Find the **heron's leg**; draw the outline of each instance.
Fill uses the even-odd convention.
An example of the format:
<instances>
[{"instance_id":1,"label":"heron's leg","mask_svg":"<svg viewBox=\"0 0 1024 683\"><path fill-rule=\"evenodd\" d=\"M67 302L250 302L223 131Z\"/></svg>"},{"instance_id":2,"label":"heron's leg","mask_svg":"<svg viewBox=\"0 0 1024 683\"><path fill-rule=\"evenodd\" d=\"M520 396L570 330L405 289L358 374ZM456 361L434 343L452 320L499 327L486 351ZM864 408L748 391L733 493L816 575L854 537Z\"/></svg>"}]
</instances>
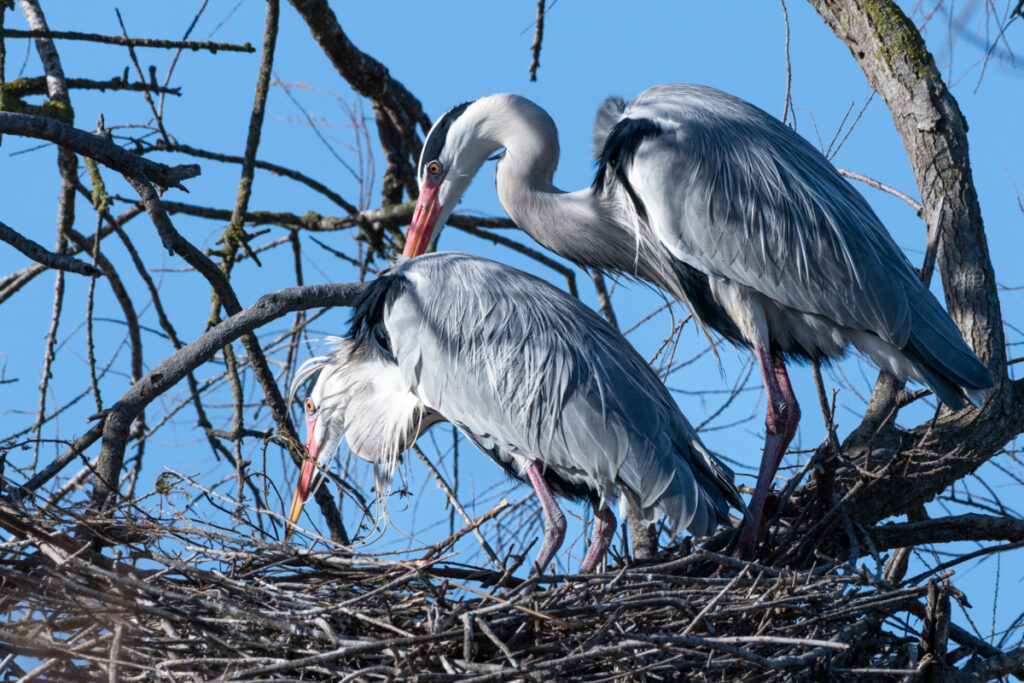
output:
<instances>
[{"instance_id":1,"label":"heron's leg","mask_svg":"<svg viewBox=\"0 0 1024 683\"><path fill-rule=\"evenodd\" d=\"M595 509L594 524L591 543L580 567L580 574L590 573L596 570L604 558L615 534L617 523L614 515L606 505L599 507L600 503L595 502Z\"/></svg>"},{"instance_id":2,"label":"heron's leg","mask_svg":"<svg viewBox=\"0 0 1024 683\"><path fill-rule=\"evenodd\" d=\"M773 357L770 352L760 347L754 347L760 365L767 395L766 428L766 440L756 488L749 507L750 519L742 528L737 553L741 559L752 559L763 522L763 510L772 482L788 446L795 434L800 418L800 410L783 361Z\"/></svg>"},{"instance_id":3,"label":"heron's leg","mask_svg":"<svg viewBox=\"0 0 1024 683\"><path fill-rule=\"evenodd\" d=\"M566 525L565 518L544 478L539 466L535 462L531 462L526 466L525 471L536 492L545 516L544 538L533 568L533 574L539 574L543 572L564 540ZM532 591L534 586L530 585L524 590L528 593Z\"/></svg>"},{"instance_id":4,"label":"heron's leg","mask_svg":"<svg viewBox=\"0 0 1024 683\"><path fill-rule=\"evenodd\" d=\"M781 411L786 422L783 451L788 447L795 435L801 416L801 411L791 385L785 364L780 360L775 362L774 367L775 376L784 399L784 410Z\"/></svg>"}]
</instances>

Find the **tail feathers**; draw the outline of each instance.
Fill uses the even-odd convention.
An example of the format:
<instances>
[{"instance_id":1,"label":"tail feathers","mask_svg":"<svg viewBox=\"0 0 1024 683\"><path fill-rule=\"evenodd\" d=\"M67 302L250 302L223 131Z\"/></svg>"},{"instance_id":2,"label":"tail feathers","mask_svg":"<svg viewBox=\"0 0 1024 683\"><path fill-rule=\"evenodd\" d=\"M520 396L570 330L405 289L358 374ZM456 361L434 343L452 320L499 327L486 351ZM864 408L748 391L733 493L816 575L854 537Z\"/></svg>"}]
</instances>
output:
<instances>
[{"instance_id":1,"label":"tail feathers","mask_svg":"<svg viewBox=\"0 0 1024 683\"><path fill-rule=\"evenodd\" d=\"M709 536L719 526L727 521L730 507L740 510L745 517L748 513L734 482L734 473L710 453L698 444L694 445L688 458L679 457L673 482L655 504L656 514L665 516L670 522L674 535L686 530L695 537Z\"/></svg>"},{"instance_id":2,"label":"tail feathers","mask_svg":"<svg viewBox=\"0 0 1024 683\"><path fill-rule=\"evenodd\" d=\"M730 505L720 491L708 480L697 472L694 477L696 483L695 498L682 500L676 495L677 491L670 489L665 497L656 504L653 517L664 516L669 522L673 536L687 530L693 537L703 537L711 535L719 526L727 522ZM739 509L745 510L745 506Z\"/></svg>"},{"instance_id":3,"label":"tail feathers","mask_svg":"<svg viewBox=\"0 0 1024 683\"><path fill-rule=\"evenodd\" d=\"M967 400L976 408L981 408L985 398L986 391L981 389L976 390L970 390L965 392Z\"/></svg>"},{"instance_id":4,"label":"tail feathers","mask_svg":"<svg viewBox=\"0 0 1024 683\"><path fill-rule=\"evenodd\" d=\"M701 490L714 497L717 508L721 510L720 518L724 521L728 516L728 508L731 507L741 512L744 517L748 517L749 513L739 491L734 483L735 473L712 453L699 444L694 450L693 460L696 466L693 471L697 477L698 485Z\"/></svg>"},{"instance_id":5,"label":"tail feathers","mask_svg":"<svg viewBox=\"0 0 1024 683\"><path fill-rule=\"evenodd\" d=\"M983 390L994 385L990 373L964 341L958 329L935 301L933 311L929 305L913 306L910 336L903 351L912 361L924 380L942 402L952 409L962 409L966 399L977 405Z\"/></svg>"},{"instance_id":6,"label":"tail feathers","mask_svg":"<svg viewBox=\"0 0 1024 683\"><path fill-rule=\"evenodd\" d=\"M710 536L716 528L728 520L728 512L730 505L719 490L701 475L697 472L698 494L698 503L694 515L687 527L690 534L696 537Z\"/></svg>"},{"instance_id":7,"label":"tail feathers","mask_svg":"<svg viewBox=\"0 0 1024 683\"><path fill-rule=\"evenodd\" d=\"M698 503L687 529L693 537L703 537L711 535L718 526L720 519L718 512L711 501L699 491Z\"/></svg>"}]
</instances>

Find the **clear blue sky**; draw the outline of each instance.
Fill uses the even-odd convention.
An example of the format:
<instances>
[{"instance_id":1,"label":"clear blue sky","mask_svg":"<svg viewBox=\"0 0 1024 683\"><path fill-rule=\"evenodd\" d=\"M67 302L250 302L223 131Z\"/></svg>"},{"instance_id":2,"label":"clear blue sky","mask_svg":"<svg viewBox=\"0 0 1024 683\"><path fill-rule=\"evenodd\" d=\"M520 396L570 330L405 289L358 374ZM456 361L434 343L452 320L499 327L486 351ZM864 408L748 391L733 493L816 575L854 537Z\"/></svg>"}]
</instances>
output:
<instances>
[{"instance_id":1,"label":"clear blue sky","mask_svg":"<svg viewBox=\"0 0 1024 683\"><path fill-rule=\"evenodd\" d=\"M577 189L591 182L590 129L598 103L610 93L628 97L663 82L700 82L732 92L781 117L786 86L785 26L781 4L741 2L695 3L670 2L621 3L560 0L547 13L538 83L527 81L535 3L466 1L438 3L377 2L332 3L344 28L356 46L379 59L418 97L432 119L454 104L494 92L513 91L530 97L550 111L561 132L562 161L554 180L565 189ZM1024 222L1015 185L1024 185L1024 155L1019 132L1024 93L1021 70L991 62L979 86L981 50L963 38L949 42L948 17L936 16L925 35L970 124L971 155L997 277L1007 288L1024 285L1019 263ZM259 158L303 170L355 202L359 188L335 154L356 165L346 115L338 101L356 102L290 6L284 4L274 72L335 145L328 150L282 87L272 89ZM847 127L872 93L851 55L805 2L788 2L792 91L798 132L827 147L850 111ZM259 55L184 53L171 84L184 87L184 98L167 100L168 129L183 143L235 155L243 151ZM0 308L0 353L6 354L6 375L21 381L0 386L0 407L5 421L30 424L51 300L52 276L45 276ZM52 245L57 179L54 149L6 136L0 152L0 174L7 199L0 207L0 220ZM916 186L887 109L878 96L870 102L833 162L917 197ZM706 443L736 463L746 484L759 463L764 406L754 373L750 391L707 426ZM741 380L748 354L726 350L721 368L708 357L669 378L690 421L702 424L719 405L722 390ZM225 471L211 461L204 441L186 413L156 440L174 449L151 444L142 486L146 491L165 464L215 480ZM264 6L255 0L212 3L191 37L260 45ZM159 273L178 332L187 339L201 332L208 310L208 290L195 273ZM407 510L397 498L391 505L400 526L421 540L436 540L443 502L417 462L409 462L415 496ZM109 126L146 121L148 111L140 95L73 92L78 127L91 129L102 112ZM259 174L250 208L338 214L337 207L294 183ZM858 185L913 262L920 262L925 242L924 225L904 202ZM180 37L190 19L176 9L185 3L129 3L122 11L130 36ZM122 48L60 42L67 75L104 79L119 74L129 63ZM166 198L227 208L234 204L238 167L202 162L203 175L187 183L190 195L171 190ZM840 430L854 427L864 406L843 378L866 397L876 372L853 358L825 374L830 387L843 387L838 396ZM294 281L288 249L277 249L259 270L246 262L234 277L243 304ZM51 29L116 32L112 2L55 4L48 10ZM805 415L795 447L814 448L824 436L809 369L793 373ZM982 622L987 624L998 567L993 563L958 569ZM614 303L624 329L661 304L657 293L625 282L616 289ZM463 499L503 483L495 468L463 444ZM354 280L353 271L306 240L306 282ZM448 229L438 246L478 253L550 274L516 255ZM494 191L490 168L484 168L459 211L504 216ZM139 219L130 228L148 262L174 270L184 265L161 250L152 225ZM67 352L58 363L51 402L63 403L80 383L85 364ZM7 77L39 74L38 60L25 41L8 41ZM650 358L670 329L670 319L661 315L629 337ZM222 224L178 216L177 229L204 246L212 246ZM1019 568L1000 574L1000 600L1020 604ZM1004 317L1009 325L1024 325L1020 292L1003 292ZM59 337L84 356L84 334L73 326L83 315L68 315ZM689 327L683 332L677 358L693 356L704 342ZM143 65L155 64L161 81L171 60L170 52L141 51ZM988 466L983 471L1012 503L1020 488ZM76 420L92 412L87 401L59 427L64 438L79 432ZM167 346L154 336L147 339L147 368L162 360ZM0 244L2 274L23 266L24 258ZM336 311L315 326L318 332L340 332L346 314ZM119 375L104 382L105 398L111 400L127 388L127 378ZM100 330L102 344L121 344L123 330L111 323ZM94 219L86 203L80 201L78 230L91 233ZM347 231L322 237L338 249L353 248ZM271 427L267 413L247 412L249 427ZM78 283L69 293L69 306L84 306L84 288ZM166 400L150 407L150 425L174 403ZM383 161L378 153L372 202L377 203ZM147 300L138 281L128 278L140 310ZM411 542L392 533L379 547L394 548ZM111 188L130 198L131 190L107 173ZM577 540L568 566L575 569L584 546ZM584 298L594 303L586 275L579 275ZM8 12L7 27L24 28L24 19ZM286 327L282 322L263 331L268 341ZM922 409L903 418L910 425L929 413ZM1020 22L1007 39L1020 46ZM157 326L151 308L144 313L144 324ZM116 312L104 290L100 304ZM998 612L998 621L1012 617L1009 607ZM272 227L266 241L285 234ZM1008 338L1019 343L1021 335L1011 328ZM472 552L472 540L459 547Z\"/></svg>"}]
</instances>

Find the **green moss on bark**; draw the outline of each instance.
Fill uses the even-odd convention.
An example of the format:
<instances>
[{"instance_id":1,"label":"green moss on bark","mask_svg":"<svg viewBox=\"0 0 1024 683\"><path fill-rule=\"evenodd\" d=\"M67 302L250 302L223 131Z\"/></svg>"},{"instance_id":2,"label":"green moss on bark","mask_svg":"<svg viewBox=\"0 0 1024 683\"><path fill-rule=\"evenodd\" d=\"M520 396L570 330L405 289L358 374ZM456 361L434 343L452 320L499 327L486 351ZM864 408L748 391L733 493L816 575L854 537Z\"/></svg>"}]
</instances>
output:
<instances>
[{"instance_id":1,"label":"green moss on bark","mask_svg":"<svg viewBox=\"0 0 1024 683\"><path fill-rule=\"evenodd\" d=\"M910 67L916 77L923 78L934 66L933 60L919 31L897 5L889 0L865 0L862 6L871 23L876 35L876 41L879 46L877 56L893 73L895 61L905 61Z\"/></svg>"}]
</instances>

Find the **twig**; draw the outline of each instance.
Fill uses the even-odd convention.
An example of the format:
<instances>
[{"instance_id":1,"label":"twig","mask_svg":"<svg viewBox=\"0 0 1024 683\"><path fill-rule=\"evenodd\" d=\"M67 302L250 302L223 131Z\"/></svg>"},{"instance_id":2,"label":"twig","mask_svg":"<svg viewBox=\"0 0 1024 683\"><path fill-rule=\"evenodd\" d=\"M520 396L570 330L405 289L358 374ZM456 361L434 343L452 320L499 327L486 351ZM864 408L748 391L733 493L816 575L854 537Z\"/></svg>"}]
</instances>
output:
<instances>
[{"instance_id":1,"label":"twig","mask_svg":"<svg viewBox=\"0 0 1024 683\"><path fill-rule=\"evenodd\" d=\"M784 0L780 0L781 7L784 21L785 33L784 51L786 66L786 84L783 115L781 120L783 124L787 123L788 114L792 111L793 117L793 126L795 130L796 122L796 114L793 108L791 91L792 79L792 73L790 57L790 27L787 7Z\"/></svg>"},{"instance_id":2,"label":"twig","mask_svg":"<svg viewBox=\"0 0 1024 683\"><path fill-rule=\"evenodd\" d=\"M912 207L919 213L923 210L923 205L915 199L904 193L867 176L842 168L835 169L842 175L849 178L863 182L874 188L888 193L904 201Z\"/></svg>"},{"instance_id":3,"label":"twig","mask_svg":"<svg viewBox=\"0 0 1024 683\"><path fill-rule=\"evenodd\" d=\"M222 260L222 270L229 276L236 257L236 247L241 247L243 251L259 265L259 260L251 251L243 227L243 217L247 209L253 186L256 153L260 141L278 31L279 9L278 0L267 0L263 44L261 52L261 58L250 119L236 202L230 223L221 239L224 245L224 256Z\"/></svg>"},{"instance_id":4,"label":"twig","mask_svg":"<svg viewBox=\"0 0 1024 683\"><path fill-rule=\"evenodd\" d=\"M97 161L122 173L137 174L164 188L182 188L181 181L200 175L199 166L194 164L171 166L145 159L118 146L109 140L75 128L50 118L10 112L0 112L0 133L17 135L47 140L80 154L91 157Z\"/></svg>"},{"instance_id":5,"label":"twig","mask_svg":"<svg viewBox=\"0 0 1024 683\"><path fill-rule=\"evenodd\" d=\"M50 252L37 243L25 237L0 221L0 240L9 244L29 258L47 267L88 276L97 276L101 274L99 270L92 265L71 257L63 253Z\"/></svg>"},{"instance_id":6,"label":"twig","mask_svg":"<svg viewBox=\"0 0 1024 683\"><path fill-rule=\"evenodd\" d=\"M531 53L532 57L529 67L529 80L534 83L537 79L537 71L540 65L540 55L542 44L545 13L545 0L538 0L537 9L537 15L535 21L535 29L533 42L531 46Z\"/></svg>"},{"instance_id":7,"label":"twig","mask_svg":"<svg viewBox=\"0 0 1024 683\"><path fill-rule=\"evenodd\" d=\"M472 519L466 512L451 489L438 470L417 445L413 445L412 449L432 474L445 494L449 503L455 508L478 540L482 548L496 569L501 571L502 565L493 549L480 531L478 525L474 524Z\"/></svg>"},{"instance_id":8,"label":"twig","mask_svg":"<svg viewBox=\"0 0 1024 683\"><path fill-rule=\"evenodd\" d=\"M200 50L206 50L214 53L219 51L252 53L256 50L248 43L240 45L229 43L219 43L207 41L178 41L144 38L128 38L121 36L115 36L85 33L73 31L25 30L5 29L6 36L13 38L26 38L65 39L137 47L160 48L181 48L195 51Z\"/></svg>"}]
</instances>

